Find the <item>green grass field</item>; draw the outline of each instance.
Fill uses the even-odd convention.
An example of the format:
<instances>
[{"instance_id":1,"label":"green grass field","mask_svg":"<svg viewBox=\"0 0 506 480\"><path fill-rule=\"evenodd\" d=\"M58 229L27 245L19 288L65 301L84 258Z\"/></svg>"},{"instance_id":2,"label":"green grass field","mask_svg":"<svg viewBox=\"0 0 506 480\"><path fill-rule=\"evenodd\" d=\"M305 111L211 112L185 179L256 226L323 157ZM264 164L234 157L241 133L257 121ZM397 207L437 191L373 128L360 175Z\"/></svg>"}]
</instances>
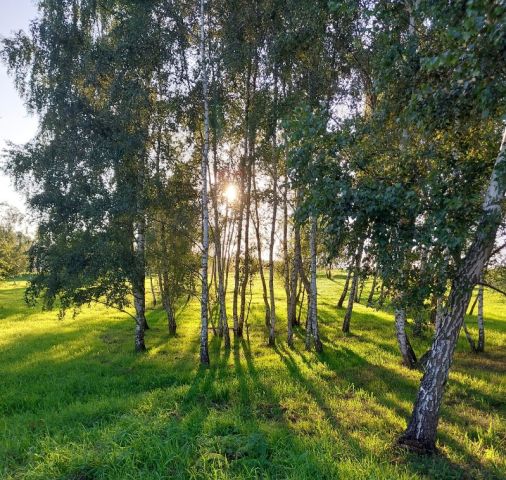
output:
<instances>
[{"instance_id":1,"label":"green grass field","mask_svg":"<svg viewBox=\"0 0 506 480\"><path fill-rule=\"evenodd\" d=\"M395 449L394 440L407 423L421 373L401 367L396 345L391 314L357 305L352 321L352 336L344 337L339 330L344 312L334 308L345 278L339 273L331 280L319 277L320 320L325 351L321 356L304 351L301 331L297 331L295 350L285 347L285 299L280 287L277 348L267 347L259 285L253 292L249 337L234 343L228 353L220 348L220 339L211 337L211 368L198 368L198 303L194 301L180 317L178 337L168 337L163 311L149 310L148 352L140 356L133 353L133 320L125 315L102 307L84 308L78 317L58 320L56 313L30 309L23 302L23 283L2 282L0 289L0 473L1 479L254 479L479 479L506 478L506 302L501 296L485 292L486 354L471 354L462 334L445 397L439 431L440 456L420 457ZM423 353L431 341L429 331L425 338L413 340L418 354ZM475 317L467 320L475 336Z\"/></svg>"}]
</instances>

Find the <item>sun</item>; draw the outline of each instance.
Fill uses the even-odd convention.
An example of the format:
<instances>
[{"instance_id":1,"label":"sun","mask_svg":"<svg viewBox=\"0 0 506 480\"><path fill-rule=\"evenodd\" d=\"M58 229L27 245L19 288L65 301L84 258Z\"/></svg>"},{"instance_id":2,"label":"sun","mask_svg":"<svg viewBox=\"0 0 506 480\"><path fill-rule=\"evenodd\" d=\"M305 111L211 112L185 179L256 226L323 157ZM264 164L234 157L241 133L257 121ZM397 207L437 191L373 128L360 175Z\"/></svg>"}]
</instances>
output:
<instances>
[{"instance_id":1,"label":"sun","mask_svg":"<svg viewBox=\"0 0 506 480\"><path fill-rule=\"evenodd\" d=\"M238 197L238 190L236 185L231 183L229 183L226 187L223 193L224 197L228 204L234 204Z\"/></svg>"}]
</instances>

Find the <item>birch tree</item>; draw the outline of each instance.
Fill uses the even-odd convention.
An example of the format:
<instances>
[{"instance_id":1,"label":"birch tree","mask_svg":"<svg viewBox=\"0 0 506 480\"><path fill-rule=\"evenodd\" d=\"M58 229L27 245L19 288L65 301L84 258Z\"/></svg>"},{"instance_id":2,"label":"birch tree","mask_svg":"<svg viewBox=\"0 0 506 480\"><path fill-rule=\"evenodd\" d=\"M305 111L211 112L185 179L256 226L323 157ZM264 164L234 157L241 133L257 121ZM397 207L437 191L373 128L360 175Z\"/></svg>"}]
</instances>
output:
<instances>
[{"instance_id":1,"label":"birch tree","mask_svg":"<svg viewBox=\"0 0 506 480\"><path fill-rule=\"evenodd\" d=\"M205 0L200 0L200 51L201 73L203 105L204 114L203 125L203 138L201 168L201 180L202 226L202 230L201 285L201 321L200 344L200 363L203 365L209 365L210 361L209 357L208 340L208 270L209 244L209 221L208 198L208 175L209 163L208 159L209 147L209 112L208 89L208 80L206 50L205 15Z\"/></svg>"}]
</instances>

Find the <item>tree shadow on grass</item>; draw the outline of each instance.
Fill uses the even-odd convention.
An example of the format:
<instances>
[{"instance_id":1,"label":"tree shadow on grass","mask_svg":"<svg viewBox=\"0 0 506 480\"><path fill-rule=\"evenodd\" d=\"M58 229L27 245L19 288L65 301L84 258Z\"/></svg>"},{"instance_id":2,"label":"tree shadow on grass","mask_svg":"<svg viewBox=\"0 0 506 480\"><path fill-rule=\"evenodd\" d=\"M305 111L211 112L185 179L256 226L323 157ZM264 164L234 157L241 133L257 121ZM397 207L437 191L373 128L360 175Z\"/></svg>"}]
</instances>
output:
<instances>
[{"instance_id":1,"label":"tree shadow on grass","mask_svg":"<svg viewBox=\"0 0 506 480\"><path fill-rule=\"evenodd\" d=\"M278 444L282 433L285 446L283 450L277 452L276 457L271 459L271 465L275 466L280 478L290 478L286 476L293 466L293 458L299 459L304 458L304 463L298 466L303 469L297 478L333 478L337 469L335 462L331 465L327 464L319 455L315 455L313 451L316 445L315 439L318 432L312 428L308 431L301 432L298 428L299 422L312 422L313 418L305 418L303 411L294 411L283 404L283 399L269 387L257 370L249 342L242 340L241 344L246 364L247 372L242 366L238 347L235 351L236 370L239 377L242 398L249 420L260 428L260 424L268 424L271 431L274 426L278 432L276 436ZM283 347L276 346L272 349L279 355L292 378L296 379L299 386L308 391L315 401L331 426L337 427L338 423L327 405L316 389L311 388L310 382L302 376L294 360L285 356L290 353ZM343 435L347 444L353 444L354 448L359 448L359 444L351 437ZM301 399L295 398L298 408L302 407ZM253 386L249 384L248 379L252 380Z\"/></svg>"}]
</instances>

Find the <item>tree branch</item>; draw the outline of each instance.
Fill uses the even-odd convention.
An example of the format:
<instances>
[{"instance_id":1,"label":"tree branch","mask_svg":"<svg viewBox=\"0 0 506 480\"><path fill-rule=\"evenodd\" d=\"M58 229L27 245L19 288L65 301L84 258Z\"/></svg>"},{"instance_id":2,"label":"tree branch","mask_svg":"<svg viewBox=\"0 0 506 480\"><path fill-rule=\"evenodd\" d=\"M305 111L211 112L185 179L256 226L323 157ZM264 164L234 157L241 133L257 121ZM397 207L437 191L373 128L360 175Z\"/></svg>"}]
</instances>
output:
<instances>
[{"instance_id":1,"label":"tree branch","mask_svg":"<svg viewBox=\"0 0 506 480\"><path fill-rule=\"evenodd\" d=\"M478 282L478 284L491 289L497 292L502 294L502 295L506 296L506 292L488 283L484 282Z\"/></svg>"}]
</instances>

